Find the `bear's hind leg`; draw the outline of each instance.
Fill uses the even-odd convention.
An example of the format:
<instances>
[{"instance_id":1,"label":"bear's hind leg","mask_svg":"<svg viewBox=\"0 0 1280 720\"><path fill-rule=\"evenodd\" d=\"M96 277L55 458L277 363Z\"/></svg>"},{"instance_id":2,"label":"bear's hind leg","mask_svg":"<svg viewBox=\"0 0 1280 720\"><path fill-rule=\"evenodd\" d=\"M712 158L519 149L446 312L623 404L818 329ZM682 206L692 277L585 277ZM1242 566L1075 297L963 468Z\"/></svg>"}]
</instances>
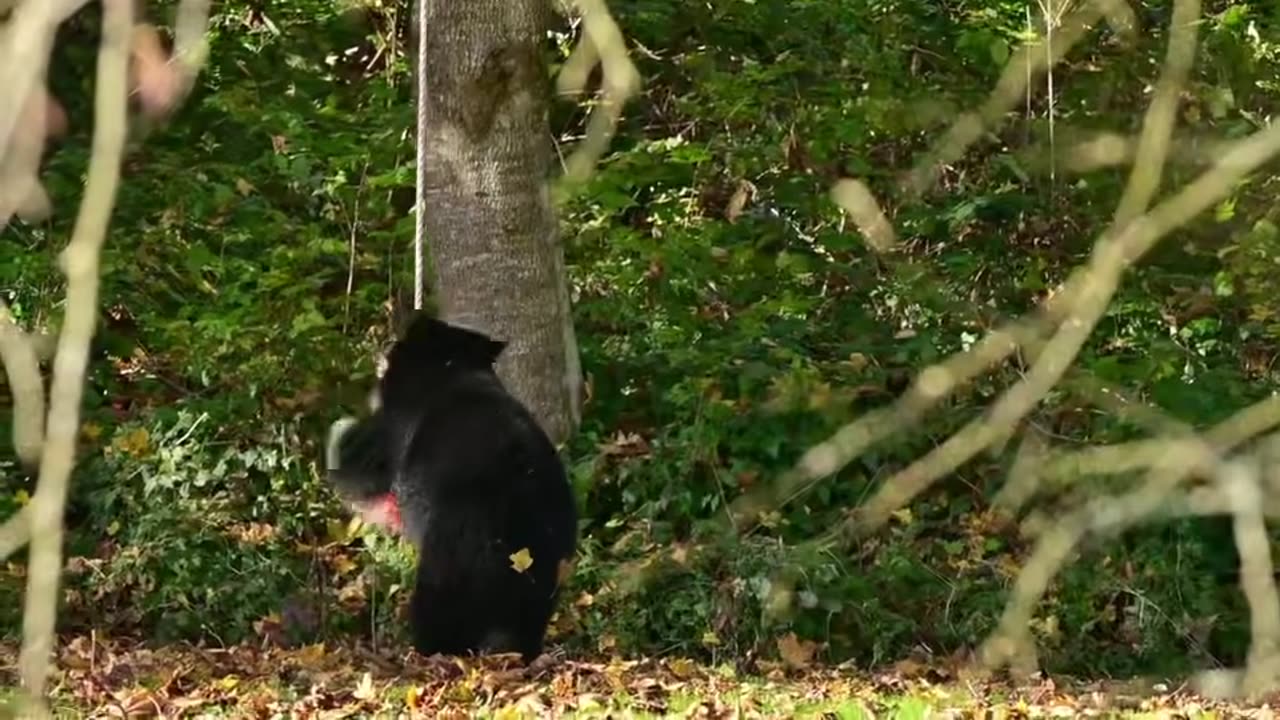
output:
<instances>
[{"instance_id":1,"label":"bear's hind leg","mask_svg":"<svg viewBox=\"0 0 1280 720\"><path fill-rule=\"evenodd\" d=\"M409 618L413 646L420 655L429 656L436 654L451 655L464 655L468 649L467 626L457 614L458 600L456 593L451 593L446 589L423 582L424 570L421 563L418 569L418 579L410 601Z\"/></svg>"}]
</instances>

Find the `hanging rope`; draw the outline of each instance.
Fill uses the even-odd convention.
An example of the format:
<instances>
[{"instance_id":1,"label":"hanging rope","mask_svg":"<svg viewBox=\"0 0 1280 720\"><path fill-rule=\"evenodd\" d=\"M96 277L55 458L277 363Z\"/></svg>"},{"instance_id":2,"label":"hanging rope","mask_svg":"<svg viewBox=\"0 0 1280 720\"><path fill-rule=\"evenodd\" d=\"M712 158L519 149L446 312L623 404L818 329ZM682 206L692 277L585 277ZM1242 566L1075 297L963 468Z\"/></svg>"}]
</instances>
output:
<instances>
[{"instance_id":1,"label":"hanging rope","mask_svg":"<svg viewBox=\"0 0 1280 720\"><path fill-rule=\"evenodd\" d=\"M426 59L427 0L417 0L417 18L416 18L418 42L417 50L416 131L415 141L416 153L415 213L414 264L414 310L421 310L424 304L425 282L425 239L426 231L424 205L426 154L426 94L427 88Z\"/></svg>"}]
</instances>

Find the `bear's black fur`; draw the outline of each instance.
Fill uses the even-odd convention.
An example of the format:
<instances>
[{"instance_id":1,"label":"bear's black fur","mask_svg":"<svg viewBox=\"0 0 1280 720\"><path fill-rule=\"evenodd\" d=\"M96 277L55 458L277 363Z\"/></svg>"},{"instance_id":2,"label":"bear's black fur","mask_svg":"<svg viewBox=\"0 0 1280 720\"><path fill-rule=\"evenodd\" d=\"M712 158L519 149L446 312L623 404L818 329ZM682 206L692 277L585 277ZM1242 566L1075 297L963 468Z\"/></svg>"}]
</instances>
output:
<instances>
[{"instance_id":1,"label":"bear's black fur","mask_svg":"<svg viewBox=\"0 0 1280 720\"><path fill-rule=\"evenodd\" d=\"M415 647L423 655L518 652L527 662L541 653L545 631L555 605L561 561L570 561L576 549L577 513L563 464L553 444L528 410L503 387L493 367L506 343L420 313L390 352L373 415L357 423L347 418L334 424L328 450L329 480L343 497L360 511L390 507L396 518L379 515L372 519L399 532L419 549L419 559L409 613ZM523 568L512 556L522 559L521 550L527 550L533 564Z\"/></svg>"}]
</instances>

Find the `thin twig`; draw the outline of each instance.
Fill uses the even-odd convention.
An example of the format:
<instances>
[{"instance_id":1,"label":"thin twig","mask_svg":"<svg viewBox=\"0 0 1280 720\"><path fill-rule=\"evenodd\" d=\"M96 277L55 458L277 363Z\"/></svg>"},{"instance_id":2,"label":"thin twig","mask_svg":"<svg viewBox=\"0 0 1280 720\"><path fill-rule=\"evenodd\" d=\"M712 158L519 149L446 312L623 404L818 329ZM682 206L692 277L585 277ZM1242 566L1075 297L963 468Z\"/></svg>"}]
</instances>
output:
<instances>
[{"instance_id":1,"label":"thin twig","mask_svg":"<svg viewBox=\"0 0 1280 720\"><path fill-rule=\"evenodd\" d=\"M19 670L29 700L42 708L53 642L62 559L63 515L74 457L80 407L91 341L96 327L100 251L105 239L117 192L126 137L126 106L130 32L133 24L133 0L104 0L102 39L98 57L93 145L85 192L71 240L60 259L67 278L66 315L54 361L50 414L37 489L30 506L31 532L28 579Z\"/></svg>"}]
</instances>

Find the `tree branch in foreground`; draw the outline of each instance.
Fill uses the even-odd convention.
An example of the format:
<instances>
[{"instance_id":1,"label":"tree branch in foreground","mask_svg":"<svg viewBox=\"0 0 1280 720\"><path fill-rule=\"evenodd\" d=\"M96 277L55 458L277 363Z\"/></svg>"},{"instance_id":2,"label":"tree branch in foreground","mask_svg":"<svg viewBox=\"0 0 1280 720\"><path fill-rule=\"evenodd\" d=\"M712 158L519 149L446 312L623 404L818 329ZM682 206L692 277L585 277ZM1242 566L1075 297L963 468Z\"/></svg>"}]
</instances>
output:
<instances>
[{"instance_id":1,"label":"tree branch in foreground","mask_svg":"<svg viewBox=\"0 0 1280 720\"><path fill-rule=\"evenodd\" d=\"M41 459L39 482L29 510L31 537L28 580L19 671L30 700L42 707L48 664L53 645L62 557L63 512L73 463L81 400L89 350L96 323L100 249L104 243L118 187L125 144L128 52L134 12L131 0L104 0L102 40L98 57L93 145L84 197L71 240L60 259L68 280L66 314L54 360L48 435Z\"/></svg>"},{"instance_id":2,"label":"tree branch in foreground","mask_svg":"<svg viewBox=\"0 0 1280 720\"><path fill-rule=\"evenodd\" d=\"M601 99L591 112L585 137L573 154L566 160L562 188L577 186L589 177L599 159L606 150L620 119L623 106L640 88L641 78L629 56L625 40L604 0L571 0L582 16L584 33L581 40L562 67L557 79L558 92L563 95L576 95L583 92L593 69L599 64L603 72Z\"/></svg>"},{"instance_id":3,"label":"tree branch in foreground","mask_svg":"<svg viewBox=\"0 0 1280 720\"><path fill-rule=\"evenodd\" d=\"M1160 186L1172 141L1178 99L1196 55L1200 0L1176 0L1165 62L1137 142L1127 187L1087 266L1079 268L1034 318L1018 320L987 334L974 348L924 370L909 391L888 408L870 413L808 451L794 469L770 487L741 497L732 508L739 525L837 471L872 444L903 429L962 383L1023 347L1034 359L1028 374L999 398L983 419L973 421L932 452L892 477L831 536L852 539L878 530L896 510L981 451L1008 440L1030 411L1060 382L1105 311L1126 270L1167 235L1224 197L1239 180L1280 154L1280 126L1270 126L1229 145L1206 172L1151 210L1147 209ZM1145 478L1129 491L1095 498L1041 532L1035 550L1018 577L1000 625L981 648L980 658L989 670L1010 664L1019 673L1034 670L1038 663L1029 625L1034 609L1053 578L1086 537L1114 533L1158 514L1228 512L1234 515L1254 629L1249 662L1239 686L1249 693L1274 686L1280 661L1280 603L1276 599L1263 518L1280 507L1276 490L1262 491L1235 460L1223 461L1223 454L1280 424L1280 399L1272 398L1245 409L1201 438L1188 427L1096 391L1094 399L1172 432L1169 437L1073 453L1053 452L1034 436L1024 447L1001 505L1015 509L1032 499L1046 475L1064 475L1071 467L1113 474L1145 469ZM1026 86L1015 73L1022 63L1037 68L1024 51L1010 66L984 107L959 120L908 180L909 189L924 190L942 165L959 157L987 126L1000 118ZM1047 65L1057 61L1099 15L1116 11L1116 3L1092 4L1078 10ZM874 248L889 247L884 230L861 193L847 210ZM1196 476L1214 478L1216 491L1183 487L1185 481ZM1045 342L1040 337L1050 326L1057 326Z\"/></svg>"},{"instance_id":4,"label":"tree branch in foreground","mask_svg":"<svg viewBox=\"0 0 1280 720\"><path fill-rule=\"evenodd\" d=\"M74 460L80 405L92 338L96 328L100 259L119 185L127 131L128 63L133 26L133 0L103 0L103 28L97 63L94 134L85 191L71 239L59 260L67 281L66 314L53 357L53 376L47 425L43 409L43 394L37 398L32 387L40 387L38 357L49 354L43 337L21 334L5 307L0 314L0 352L15 393L15 439L21 455L32 455L30 447L38 447L39 479L32 503L0 526L0 557L7 557L29 540L28 581L23 620L23 642L18 662L29 714L47 716L44 694L54 637L62 555L63 513ZM15 102L0 102L0 163L11 149L8 141L17 122L16 106L31 92L47 60L56 26L83 4L84 0L20 3L0 46L0 56L9 60L0 64L0 87ZM205 42L209 5L208 0L184 0L178 14L175 56L184 93L190 89L207 53ZM42 448L32 427L45 428ZM0 194L13 189L0 186ZM1 186L11 178L0 177Z\"/></svg>"},{"instance_id":5,"label":"tree branch in foreground","mask_svg":"<svg viewBox=\"0 0 1280 720\"><path fill-rule=\"evenodd\" d=\"M1105 18L1118 33L1131 34L1136 31L1136 18L1124 0L1088 0L1072 11L1051 36L1022 47L1009 60L1003 73L989 97L978 109L961 115L908 174L902 181L903 189L911 195L920 195L932 187L943 167L961 158L968 149L981 138L987 129L993 127L1027 95L1033 81L1063 59L1067 54L1088 32L1099 19Z\"/></svg>"},{"instance_id":6,"label":"tree branch in foreground","mask_svg":"<svg viewBox=\"0 0 1280 720\"><path fill-rule=\"evenodd\" d=\"M854 514L846 524L864 534L878 530L898 508L992 444L1008 438L1028 412L1058 383L1108 308L1126 267L1156 244L1159 238L1228 193L1234 183L1222 182L1195 200L1201 201L1193 214L1186 214L1196 182L1144 218L1142 214L1159 185L1174 121L1178 97L1194 60L1200 0L1176 0L1172 21L1171 38L1166 61L1146 116L1134 169L1108 231L1099 239L1089 265L1076 272L1082 274L1081 289L1066 317L1022 381L1006 392L989 411L986 418L975 420L920 460L885 481L878 492ZM1163 232L1151 232L1162 209L1179 220L1163 225Z\"/></svg>"},{"instance_id":7,"label":"tree branch in foreground","mask_svg":"<svg viewBox=\"0 0 1280 720\"><path fill-rule=\"evenodd\" d=\"M1211 429L1204 437L1194 436L1169 442L1162 454L1153 457L1144 481L1137 488L1121 494L1095 498L1042 532L1034 550L1016 580L1011 597L997 628L984 644L978 657L988 669L997 669L1007 663L1021 674L1035 669L1034 643L1030 636L1029 624L1040 599L1069 556L1088 535L1119 532L1165 508L1188 507L1189 490L1179 495L1179 484L1198 475L1216 477L1222 473L1222 455L1280 425L1280 396L1273 396L1241 411ZM1117 461L1131 466L1133 457ZM1202 508L1210 505L1201 497Z\"/></svg>"}]
</instances>

